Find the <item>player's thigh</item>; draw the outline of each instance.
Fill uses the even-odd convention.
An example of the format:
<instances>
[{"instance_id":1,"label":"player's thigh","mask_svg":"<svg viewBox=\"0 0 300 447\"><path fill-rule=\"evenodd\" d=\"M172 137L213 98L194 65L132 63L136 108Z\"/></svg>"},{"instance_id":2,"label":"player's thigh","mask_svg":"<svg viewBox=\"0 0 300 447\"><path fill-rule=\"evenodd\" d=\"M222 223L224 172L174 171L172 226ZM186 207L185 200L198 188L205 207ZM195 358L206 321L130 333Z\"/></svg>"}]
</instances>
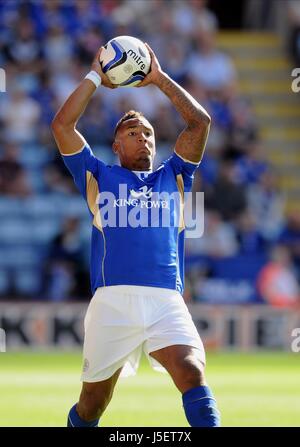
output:
<instances>
[{"instance_id":1,"label":"player's thigh","mask_svg":"<svg viewBox=\"0 0 300 447\"><path fill-rule=\"evenodd\" d=\"M152 352L149 354L166 369L171 376L175 384L181 392L194 386L205 385L205 378L204 373L205 365L203 361L203 354L201 350L195 347L187 345L172 345Z\"/></svg>"},{"instance_id":2,"label":"player's thigh","mask_svg":"<svg viewBox=\"0 0 300 447\"><path fill-rule=\"evenodd\" d=\"M82 382L82 388L79 402L84 403L98 405L105 407L109 402L112 396L114 388L122 370L122 366L109 378L105 380L96 382Z\"/></svg>"}]
</instances>

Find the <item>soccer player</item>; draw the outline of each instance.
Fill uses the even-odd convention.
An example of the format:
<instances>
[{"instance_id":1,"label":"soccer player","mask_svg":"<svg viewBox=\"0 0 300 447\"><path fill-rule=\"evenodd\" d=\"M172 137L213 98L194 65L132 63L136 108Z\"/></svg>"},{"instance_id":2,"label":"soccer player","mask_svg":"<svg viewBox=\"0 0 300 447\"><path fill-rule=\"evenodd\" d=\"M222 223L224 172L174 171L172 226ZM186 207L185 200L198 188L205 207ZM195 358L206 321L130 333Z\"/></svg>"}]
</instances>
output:
<instances>
[{"instance_id":1,"label":"soccer player","mask_svg":"<svg viewBox=\"0 0 300 447\"><path fill-rule=\"evenodd\" d=\"M95 58L90 71L56 114L52 124L54 136L64 161L81 193L87 202L92 222L91 259L90 272L93 297L88 307L84 323L85 329L83 356L82 388L79 400L69 411L68 427L84 427L97 426L100 418L111 399L116 382L120 374L124 376L136 373L142 350L154 368L167 370L182 395L183 406L189 425L197 427L215 427L220 425L220 417L216 402L204 376L205 354L202 342L182 297L183 286L184 226L182 213L184 194L191 190L194 172L201 161L210 127L210 117L198 102L163 71L153 51L148 47L151 57L151 70L139 86L155 85L167 96L185 121L186 126L177 139L173 155L154 171L152 167L155 154L155 137L152 125L140 112L130 111L123 116L116 125L113 146L113 150L119 157L120 165L109 166L96 158L88 144L75 126L99 84L109 88L115 88L102 71L99 62L102 47ZM149 215L145 216L145 210L150 213L154 206L160 213L168 208L176 225L160 225L156 219L149 226ZM175 192L180 196L181 206L171 206L171 197ZM143 217L141 225L137 225L138 215ZM106 218L110 213L116 220ZM105 196L107 200L101 201L101 196ZM163 191L164 199L159 198Z\"/></svg>"}]
</instances>

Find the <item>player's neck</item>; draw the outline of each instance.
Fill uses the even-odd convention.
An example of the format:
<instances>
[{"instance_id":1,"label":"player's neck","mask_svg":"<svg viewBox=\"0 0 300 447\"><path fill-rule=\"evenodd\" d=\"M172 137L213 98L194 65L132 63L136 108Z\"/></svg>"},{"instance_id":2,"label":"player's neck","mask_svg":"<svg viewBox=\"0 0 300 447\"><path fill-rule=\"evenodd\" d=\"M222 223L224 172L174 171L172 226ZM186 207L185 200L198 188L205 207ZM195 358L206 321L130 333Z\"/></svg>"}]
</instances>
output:
<instances>
[{"instance_id":1,"label":"player's neck","mask_svg":"<svg viewBox=\"0 0 300 447\"><path fill-rule=\"evenodd\" d=\"M152 173L152 170L138 171L132 170L134 171L130 171L133 172L138 178L143 180L145 178L150 174Z\"/></svg>"}]
</instances>

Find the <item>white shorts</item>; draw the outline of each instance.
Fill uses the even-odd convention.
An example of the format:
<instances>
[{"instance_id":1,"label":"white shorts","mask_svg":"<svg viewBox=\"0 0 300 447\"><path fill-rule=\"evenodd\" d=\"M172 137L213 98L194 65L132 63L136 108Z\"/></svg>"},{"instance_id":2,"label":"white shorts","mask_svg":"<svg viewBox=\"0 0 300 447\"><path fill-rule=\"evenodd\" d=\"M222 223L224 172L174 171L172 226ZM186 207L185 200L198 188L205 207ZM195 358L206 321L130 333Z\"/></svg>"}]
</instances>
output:
<instances>
[{"instance_id":1,"label":"white shorts","mask_svg":"<svg viewBox=\"0 0 300 447\"><path fill-rule=\"evenodd\" d=\"M109 378L122 366L121 378L136 374L141 356L143 350L154 369L165 372L165 370L154 358L148 355L152 352L171 345L187 345L200 349L200 358L205 364L205 354L203 344L186 305L180 293L174 290L154 287L134 286L110 286L97 289L88 307L84 322L85 335L84 339L83 356L84 360L81 380L87 382L98 382Z\"/></svg>"}]
</instances>

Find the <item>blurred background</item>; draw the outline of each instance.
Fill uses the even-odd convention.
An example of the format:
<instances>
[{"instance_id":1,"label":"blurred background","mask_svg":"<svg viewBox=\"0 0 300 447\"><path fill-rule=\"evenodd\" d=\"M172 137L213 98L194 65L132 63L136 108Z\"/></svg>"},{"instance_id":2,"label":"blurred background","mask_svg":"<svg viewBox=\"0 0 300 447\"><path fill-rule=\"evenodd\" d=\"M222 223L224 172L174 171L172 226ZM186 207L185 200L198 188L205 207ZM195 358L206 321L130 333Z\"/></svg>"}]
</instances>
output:
<instances>
[{"instance_id":1,"label":"blurred background","mask_svg":"<svg viewBox=\"0 0 300 447\"><path fill-rule=\"evenodd\" d=\"M10 344L82 343L82 331L80 322L91 296L89 279L90 219L86 207L62 161L50 131L50 123L59 107L86 74L98 48L116 35L133 35L149 43L156 53L164 70L191 93L212 115L212 126L204 158L195 176L194 191L203 191L205 195L205 232L202 238L186 240L186 282L185 297L208 348L231 347L246 349L263 347L290 350L292 328L300 327L300 128L300 95L292 91L292 70L300 63L300 0L234 0L223 2L216 0L11 0L0 2L0 67L6 69L6 91L0 94L0 326L5 329ZM169 101L156 87L143 89L126 88L114 90L98 88L78 126L98 157L110 165L117 162L111 149L113 129L122 114L132 108L143 112L155 128L157 144L157 165L171 154L177 137L184 124Z\"/></svg>"}]
</instances>

